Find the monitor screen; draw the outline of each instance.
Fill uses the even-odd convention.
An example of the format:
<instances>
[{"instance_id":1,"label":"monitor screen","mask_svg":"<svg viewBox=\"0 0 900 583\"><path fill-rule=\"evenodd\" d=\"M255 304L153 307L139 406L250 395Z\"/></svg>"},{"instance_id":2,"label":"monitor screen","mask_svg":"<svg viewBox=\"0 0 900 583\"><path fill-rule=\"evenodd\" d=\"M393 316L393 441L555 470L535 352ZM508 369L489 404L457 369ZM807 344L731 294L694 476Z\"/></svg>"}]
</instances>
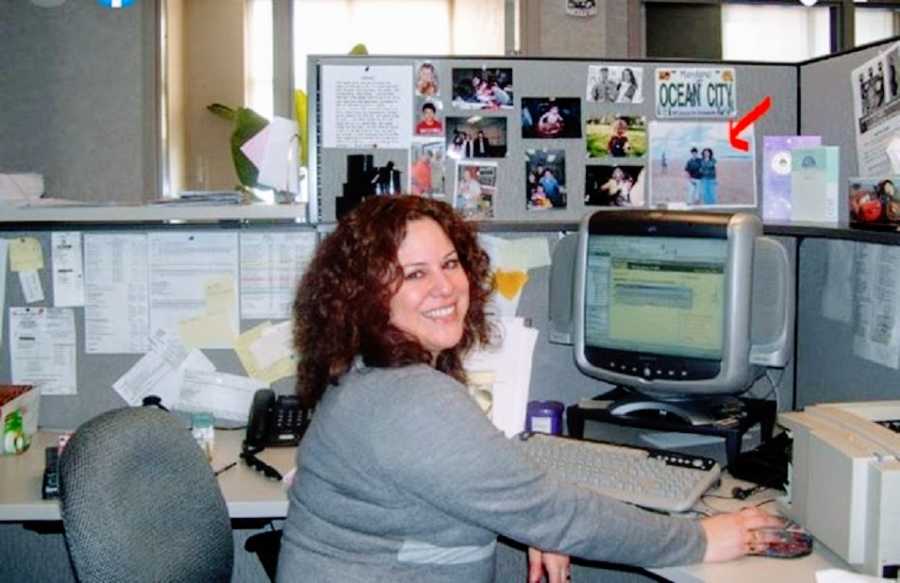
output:
<instances>
[{"instance_id":1,"label":"monitor screen","mask_svg":"<svg viewBox=\"0 0 900 583\"><path fill-rule=\"evenodd\" d=\"M723 328L725 316L725 275L727 255L727 241L723 239L705 239L616 235L609 236L591 235L588 240L585 300L585 342L587 346L655 354L714 359L721 359L723 351Z\"/></svg>"}]
</instances>

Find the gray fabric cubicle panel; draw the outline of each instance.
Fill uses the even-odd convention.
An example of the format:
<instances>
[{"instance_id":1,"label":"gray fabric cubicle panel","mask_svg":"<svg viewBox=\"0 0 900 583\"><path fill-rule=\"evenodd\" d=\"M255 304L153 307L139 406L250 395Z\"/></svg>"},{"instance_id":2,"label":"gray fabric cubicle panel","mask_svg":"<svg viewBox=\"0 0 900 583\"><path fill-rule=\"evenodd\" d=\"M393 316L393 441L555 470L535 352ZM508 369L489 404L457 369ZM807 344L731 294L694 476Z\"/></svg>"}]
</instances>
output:
<instances>
[{"instance_id":1,"label":"gray fabric cubicle panel","mask_svg":"<svg viewBox=\"0 0 900 583\"><path fill-rule=\"evenodd\" d=\"M523 139L521 132L521 97L576 97L581 99L582 134L586 116L607 113L647 116L648 122L655 119L655 99L654 69L661 66L700 67L733 66L736 70L739 115L748 111L767 95L772 98L773 106L767 115L756 124L757 174L757 192L761 192L761 168L762 136L768 134L794 134L797 130L797 66L781 64L671 63L652 61L565 60L557 59L442 57L378 57L310 56L309 60L310 126L312 179L310 195L319 199L319 220L329 222L335 219L336 197L340 196L347 173L347 154L373 154L376 167L391 159L403 173L403 189L407 188L408 170L408 152L404 150L350 150L321 147L321 101L329 97L320 94L319 77L322 67L354 65L409 65L411 91L415 64L419 60L430 60L438 70L441 86L439 99L443 102L442 117L477 115L507 117L507 156L498 160L498 192L494 205L495 219L523 221L540 220L578 220L584 213L596 209L583 204L586 165L600 165L597 160L587 160L584 138L558 139ZM452 68L513 68L514 108L495 111L464 110L455 108L451 102ZM563 149L566 157L567 208L542 211L526 210L525 187L525 151L532 148ZM643 86L644 102L640 104L602 104L585 101L588 67L600 63L643 68ZM448 160L445 170L447 196L450 201L455 185L455 163ZM412 120L416 111L409 111ZM762 203L757 197L757 209Z\"/></svg>"},{"instance_id":2,"label":"gray fabric cubicle panel","mask_svg":"<svg viewBox=\"0 0 900 583\"><path fill-rule=\"evenodd\" d=\"M887 42L875 44L864 49L800 64L800 134L821 135L823 144L840 146L839 203L839 220L845 224L849 219L847 193L849 177L859 176L852 88L850 79L852 70L881 53L896 39Z\"/></svg>"},{"instance_id":3,"label":"gray fabric cubicle panel","mask_svg":"<svg viewBox=\"0 0 900 583\"><path fill-rule=\"evenodd\" d=\"M73 311L76 331L77 395L46 395L41 398L39 421L40 427L69 429L102 412L126 405L125 401L112 388L112 384L141 358L142 354L86 354L85 348L84 307L74 307ZM0 348L0 383L11 380L9 307L45 307L53 305L53 296L50 249L51 230L30 231L1 231L0 238L35 237L40 241L44 256L44 268L39 273L45 296L45 301L29 304L25 303L17 275L7 271L6 299ZM116 227L81 229L82 234L101 233L105 234L120 233L139 234L155 231L197 231L208 229L217 231L258 232L260 228L272 233L290 231L291 227L251 225L238 229L225 229L219 225L194 224L175 227L144 227L126 230ZM247 375L234 350L217 350L203 349L204 353L215 365L217 371L245 376ZM289 377L273 384L272 388L278 393L292 393L294 386L294 377ZM243 333L264 320L241 319L240 326Z\"/></svg>"}]
</instances>

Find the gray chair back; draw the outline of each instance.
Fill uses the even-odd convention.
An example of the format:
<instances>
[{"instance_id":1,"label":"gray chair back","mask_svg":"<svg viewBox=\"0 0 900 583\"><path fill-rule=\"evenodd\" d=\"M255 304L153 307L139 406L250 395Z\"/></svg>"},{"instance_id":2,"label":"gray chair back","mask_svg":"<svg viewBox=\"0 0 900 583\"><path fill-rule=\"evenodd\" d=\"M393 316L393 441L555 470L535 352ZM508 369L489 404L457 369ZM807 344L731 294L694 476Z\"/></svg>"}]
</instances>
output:
<instances>
[{"instance_id":1,"label":"gray chair back","mask_svg":"<svg viewBox=\"0 0 900 583\"><path fill-rule=\"evenodd\" d=\"M234 559L233 537L227 508L216 479L204 454L188 430L171 414L155 408L142 407L120 409L101 414L80 426L69 441L60 457L60 500L66 542L76 575L83 582L103 581L156 582L230 581Z\"/></svg>"}]
</instances>

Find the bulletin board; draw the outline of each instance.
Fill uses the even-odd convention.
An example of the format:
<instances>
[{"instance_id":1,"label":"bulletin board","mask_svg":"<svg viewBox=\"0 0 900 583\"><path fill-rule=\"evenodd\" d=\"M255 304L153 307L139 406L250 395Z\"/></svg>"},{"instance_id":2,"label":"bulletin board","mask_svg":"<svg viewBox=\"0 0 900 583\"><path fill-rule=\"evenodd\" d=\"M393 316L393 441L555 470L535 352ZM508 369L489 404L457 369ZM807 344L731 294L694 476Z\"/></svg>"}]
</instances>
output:
<instances>
[{"instance_id":1,"label":"bulletin board","mask_svg":"<svg viewBox=\"0 0 900 583\"><path fill-rule=\"evenodd\" d=\"M703 210L760 210L761 170L759 162L763 135L795 134L798 130L798 66L793 64L764 64L584 59L310 56L309 76L311 150L310 154L311 216L320 222L331 222L364 195L418 192L446 200L473 219L491 221L578 221L586 212L606 208L692 205ZM742 166L732 166L729 154L719 155L720 197L710 206L694 192L683 172L692 141L702 150L703 140L689 133L686 127L700 123L727 127L729 115L741 116L768 96L773 106L756 125L752 151ZM656 81L663 70L687 80L699 70L704 95L718 74L733 93L730 113L687 108L672 112L660 111ZM631 183L628 201L600 189L612 178L617 166ZM466 209L465 201L474 177L478 180L489 208ZM431 158L431 187L417 188L418 161ZM627 151L609 140L624 120ZM552 173L542 198L532 196L548 167ZM727 175L735 181L735 197L722 196ZM555 126L547 113L555 105L563 126ZM424 118L429 107L441 128ZM354 107L363 95L369 96L362 110ZM462 145L453 141L461 132L469 139ZM690 100L690 96L673 94L673 100Z\"/></svg>"}]
</instances>

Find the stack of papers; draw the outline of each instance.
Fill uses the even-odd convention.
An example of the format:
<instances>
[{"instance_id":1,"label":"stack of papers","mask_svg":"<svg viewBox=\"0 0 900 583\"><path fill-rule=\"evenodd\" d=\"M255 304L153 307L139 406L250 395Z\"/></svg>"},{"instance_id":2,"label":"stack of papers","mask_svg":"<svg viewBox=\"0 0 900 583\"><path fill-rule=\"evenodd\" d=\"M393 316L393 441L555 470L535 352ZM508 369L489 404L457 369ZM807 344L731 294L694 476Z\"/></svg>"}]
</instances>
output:
<instances>
[{"instance_id":1,"label":"stack of papers","mask_svg":"<svg viewBox=\"0 0 900 583\"><path fill-rule=\"evenodd\" d=\"M464 363L468 375L470 392L498 429L504 432L508 438L524 431L534 350L538 335L538 330L524 326L524 318L504 317L495 322L502 335L491 348L471 352Z\"/></svg>"},{"instance_id":2,"label":"stack of papers","mask_svg":"<svg viewBox=\"0 0 900 583\"><path fill-rule=\"evenodd\" d=\"M183 191L178 198L167 198L154 200L151 204L160 205L172 205L176 206L193 205L203 206L204 205L239 205L242 201L242 196L240 192L234 191Z\"/></svg>"}]
</instances>

